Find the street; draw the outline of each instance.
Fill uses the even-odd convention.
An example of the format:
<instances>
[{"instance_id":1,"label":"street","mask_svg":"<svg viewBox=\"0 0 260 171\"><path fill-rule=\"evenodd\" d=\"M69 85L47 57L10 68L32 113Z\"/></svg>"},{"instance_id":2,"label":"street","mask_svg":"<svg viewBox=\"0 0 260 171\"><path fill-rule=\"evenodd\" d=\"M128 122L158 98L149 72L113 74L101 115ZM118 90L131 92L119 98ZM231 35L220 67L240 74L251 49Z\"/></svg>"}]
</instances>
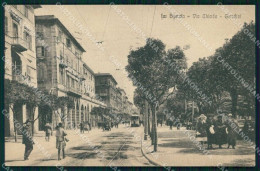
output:
<instances>
[{"instance_id":1,"label":"street","mask_svg":"<svg viewBox=\"0 0 260 171\"><path fill-rule=\"evenodd\" d=\"M201 165L215 166L222 162L226 166L254 166L254 150L244 142L241 140L237 141L237 149L226 149L226 144L223 149L219 149L215 145L213 150L209 150L209 155L204 155L202 151L198 149L194 142L184 133L187 130L183 127L178 131L175 126L171 131L167 125L158 126L158 144L159 148L154 157L152 154L152 148L150 139L143 142L143 155L141 151L141 142L139 138L143 138L143 127L127 127L121 124L118 128L114 128L110 131L102 131L102 129L95 128L89 132L80 135L79 130L67 130L69 142L67 142L66 151L66 158L59 161L57 159L57 150L55 146L55 137L52 135L50 142L45 142L43 131L35 135L35 140L37 140L44 150L40 150L39 146L34 145L34 149L30 156L30 160L24 161L23 158L24 146L19 138L16 144L13 139L6 139L5 148L5 165L8 166L88 166L106 166L110 167L121 166L156 166L153 162L163 166L203 166ZM52 155L49 159L43 152L43 151ZM187 131L193 134L194 130L189 130Z\"/></svg>"},{"instance_id":2,"label":"street","mask_svg":"<svg viewBox=\"0 0 260 171\"><path fill-rule=\"evenodd\" d=\"M74 131L68 131L68 139L71 140L67 143L66 150L66 158L62 160L58 161L57 158L57 150L55 147L55 138L56 137L52 136L50 142L46 142L43 135L39 137L35 137L45 149L51 153L51 157L49 160L35 145L29 161L23 161L23 159L24 145L20 143L15 143L15 147L12 142L6 143L5 150L6 161L5 165L8 166L75 166L144 166L152 166L146 158L142 156L141 149L141 145L140 141L137 141L133 134L135 134L142 136L143 127L131 128L134 132L131 133L124 125L120 125L119 128L114 128L110 131L103 131L100 129L94 129L88 133L88 132L79 135ZM89 141L83 141L87 139L83 138L83 136L87 137ZM23 150L15 150L18 149L23 149Z\"/></svg>"}]
</instances>

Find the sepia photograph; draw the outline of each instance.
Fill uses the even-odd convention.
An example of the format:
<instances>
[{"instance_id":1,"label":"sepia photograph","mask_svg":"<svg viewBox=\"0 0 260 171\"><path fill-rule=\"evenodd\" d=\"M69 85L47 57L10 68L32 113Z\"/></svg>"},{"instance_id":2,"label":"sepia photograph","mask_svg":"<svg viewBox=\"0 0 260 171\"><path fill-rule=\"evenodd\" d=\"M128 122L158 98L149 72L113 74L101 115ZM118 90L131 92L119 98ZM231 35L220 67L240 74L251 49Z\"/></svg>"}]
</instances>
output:
<instances>
[{"instance_id":1,"label":"sepia photograph","mask_svg":"<svg viewBox=\"0 0 260 171\"><path fill-rule=\"evenodd\" d=\"M4 108L1 115L4 119L4 163L0 163L4 169L20 166L51 166L63 171L68 167L92 167L96 166L109 167L115 171L120 171L119 167L162 167L169 171L173 171L173 167L216 167L223 171L228 167L255 167L260 150L256 143L256 103L259 103L260 96L256 91L256 48L260 48L260 43L256 36L256 24L255 5L227 5L220 2L213 5L176 5L165 2L159 5L122 5L111 1L110 4L102 5L80 4L71 5L60 2L51 5L43 4L10 4L3 1L4 17L4 55L1 59L4 63Z\"/></svg>"}]
</instances>

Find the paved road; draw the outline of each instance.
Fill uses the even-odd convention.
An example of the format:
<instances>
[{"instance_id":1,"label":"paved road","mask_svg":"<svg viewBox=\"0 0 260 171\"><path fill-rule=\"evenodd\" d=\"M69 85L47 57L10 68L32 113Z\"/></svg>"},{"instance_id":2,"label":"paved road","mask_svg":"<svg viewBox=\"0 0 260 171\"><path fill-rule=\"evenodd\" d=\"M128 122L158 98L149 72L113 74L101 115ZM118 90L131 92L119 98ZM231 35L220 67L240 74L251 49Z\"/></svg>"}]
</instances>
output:
<instances>
[{"instance_id":1,"label":"paved road","mask_svg":"<svg viewBox=\"0 0 260 171\"><path fill-rule=\"evenodd\" d=\"M10 165L14 166L16 165L45 166L109 166L113 167L116 166L152 166L145 157L144 158L141 152L141 147L140 140L138 136L142 137L143 133L143 127L135 128L127 128L120 124L119 128L114 128L110 131L95 130L95 132L86 133L78 135L70 135L67 137L71 140L67 144L66 152L67 154L65 159L57 161L57 151L54 145L54 138L51 139L53 143L49 142L51 147L46 147L47 150L52 152L52 159L46 159L43 155L35 151L39 150L36 147L30 158L30 161L14 160L7 160L6 165ZM12 158L9 155L8 158ZM45 139L42 137L43 141Z\"/></svg>"}]
</instances>

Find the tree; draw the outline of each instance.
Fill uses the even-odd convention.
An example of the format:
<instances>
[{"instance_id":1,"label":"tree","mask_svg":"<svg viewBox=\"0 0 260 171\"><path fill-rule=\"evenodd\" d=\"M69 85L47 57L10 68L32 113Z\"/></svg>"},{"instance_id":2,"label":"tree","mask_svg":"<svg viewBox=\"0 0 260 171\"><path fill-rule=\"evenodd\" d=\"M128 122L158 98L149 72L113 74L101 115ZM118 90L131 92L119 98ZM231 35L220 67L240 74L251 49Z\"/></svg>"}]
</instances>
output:
<instances>
[{"instance_id":1,"label":"tree","mask_svg":"<svg viewBox=\"0 0 260 171\"><path fill-rule=\"evenodd\" d=\"M212 57L207 57L209 58L200 58L199 61L193 63L186 74L187 78L190 82L188 85L188 81L181 82L178 86L179 91L184 93L186 98L193 101L197 104L200 113L211 113L215 111L218 107L220 103L218 103L221 98L221 97L223 90L221 87L217 86L216 72L212 67L211 63L212 59Z\"/></svg>"},{"instance_id":2,"label":"tree","mask_svg":"<svg viewBox=\"0 0 260 171\"><path fill-rule=\"evenodd\" d=\"M145 98L140 90L141 89L136 88L134 94L134 102L135 106L137 106L138 107L140 111L145 111L143 112L140 113L145 113L146 111L145 112L146 109L145 108L146 98ZM148 121L147 119L148 126L147 124L148 129L147 132L148 130L148 135L151 136L150 123L150 112L148 112L148 118L147 116Z\"/></svg>"},{"instance_id":3,"label":"tree","mask_svg":"<svg viewBox=\"0 0 260 171\"><path fill-rule=\"evenodd\" d=\"M65 114L66 113L59 113L59 109L64 108L66 105L69 109L70 108L74 107L74 101L70 98L67 96L62 96L58 97L57 95L49 94L48 95L48 99L51 103L47 104L51 107L52 111L54 111L55 115L57 114L60 118L63 123L64 121L67 117ZM57 124L57 119L56 122Z\"/></svg>"},{"instance_id":4,"label":"tree","mask_svg":"<svg viewBox=\"0 0 260 171\"><path fill-rule=\"evenodd\" d=\"M152 121L154 145L154 151L157 152L157 135L156 112L161 104L170 96L169 89L173 87L177 84L179 77L178 72L187 68L186 59L182 49L178 46L174 48L167 51L165 49L165 44L161 41L157 39L148 38L145 45L135 50L131 50L128 56L128 64L125 69L128 71L128 77L133 80L134 85L140 85L144 88L141 89L142 93L150 105L152 113ZM156 52L154 48L154 47L156 47ZM153 44L153 46L149 45ZM179 67L172 67L177 66Z\"/></svg>"},{"instance_id":5,"label":"tree","mask_svg":"<svg viewBox=\"0 0 260 171\"><path fill-rule=\"evenodd\" d=\"M252 37L255 37L255 25L252 21L250 24L245 23L242 29L238 32L229 40L227 40L225 44L221 48L217 49L212 62L212 67L215 71L216 78L218 82L218 86L222 88L229 93L232 101L232 106L231 110L233 115L236 116L237 110L238 98L239 94L243 95L248 101L249 105L248 106L250 110L254 104L253 95L247 89L248 85L253 86L255 85L255 43L252 39ZM244 30L246 30L253 35L251 36L244 33Z\"/></svg>"},{"instance_id":6,"label":"tree","mask_svg":"<svg viewBox=\"0 0 260 171\"><path fill-rule=\"evenodd\" d=\"M46 104L45 103L45 101L35 92L35 88L29 86L25 84L20 83L14 80L11 80L5 79L4 83L5 85L5 102L6 106L10 107L13 112L14 116L13 118L15 123L16 117L17 116L18 116L20 111L16 110L15 106L18 105L24 105L26 104L31 110L29 116L32 116L32 118L28 120L31 122L32 126L32 136L34 133L34 124L36 120L37 120L39 116L35 117L35 110L37 106ZM17 142L17 130L16 126L14 126L15 138L15 142ZM44 96L46 96L47 95L43 92Z\"/></svg>"},{"instance_id":7,"label":"tree","mask_svg":"<svg viewBox=\"0 0 260 171\"><path fill-rule=\"evenodd\" d=\"M18 112L20 111L16 110L15 105L24 105L29 97L29 95L27 92L27 88L25 85L18 82L14 80L5 79L4 83L5 91L5 103L6 107L10 107L13 113L13 121L15 124L16 117L19 113ZM17 130L15 125L14 124L15 142L17 142Z\"/></svg>"}]
</instances>

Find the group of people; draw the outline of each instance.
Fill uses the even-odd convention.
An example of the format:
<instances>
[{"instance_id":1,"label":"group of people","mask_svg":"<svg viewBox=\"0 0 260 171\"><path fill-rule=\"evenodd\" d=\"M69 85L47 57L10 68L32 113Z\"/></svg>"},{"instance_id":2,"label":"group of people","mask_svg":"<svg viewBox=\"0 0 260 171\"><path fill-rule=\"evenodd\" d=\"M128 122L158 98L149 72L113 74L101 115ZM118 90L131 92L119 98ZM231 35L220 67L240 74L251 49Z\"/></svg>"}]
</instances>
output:
<instances>
[{"instance_id":1,"label":"group of people","mask_svg":"<svg viewBox=\"0 0 260 171\"><path fill-rule=\"evenodd\" d=\"M208 117L207 117L203 114L201 114L198 119L198 121L196 127L196 134L197 140L202 142L207 141L208 147L208 149L213 149L213 144L217 144L221 149L223 144L227 144L229 149L231 145L233 149L235 149L237 137L237 133L234 128L238 128L238 124L236 120L232 115L233 114L228 114L228 116L221 115L217 116L217 120L215 120L213 115L208 115Z\"/></svg>"},{"instance_id":2,"label":"group of people","mask_svg":"<svg viewBox=\"0 0 260 171\"><path fill-rule=\"evenodd\" d=\"M32 121L27 120L24 124L23 126L22 135L22 144L24 144L25 145L24 160L29 160L29 157L33 149L33 145L35 144L33 140L32 129ZM64 129L62 123L60 123L56 126L55 131L56 129L56 147L58 150L58 160L61 160L61 150L63 159L65 158L65 152L66 142L70 141L66 138L66 136L67 134ZM45 138L48 143L50 139L50 137L52 134L52 129L50 125L48 124L46 124L45 129Z\"/></svg>"},{"instance_id":3,"label":"group of people","mask_svg":"<svg viewBox=\"0 0 260 171\"><path fill-rule=\"evenodd\" d=\"M80 133L84 133L85 129L89 132L91 130L91 126L89 122L81 122L79 125L80 129Z\"/></svg>"}]
</instances>

